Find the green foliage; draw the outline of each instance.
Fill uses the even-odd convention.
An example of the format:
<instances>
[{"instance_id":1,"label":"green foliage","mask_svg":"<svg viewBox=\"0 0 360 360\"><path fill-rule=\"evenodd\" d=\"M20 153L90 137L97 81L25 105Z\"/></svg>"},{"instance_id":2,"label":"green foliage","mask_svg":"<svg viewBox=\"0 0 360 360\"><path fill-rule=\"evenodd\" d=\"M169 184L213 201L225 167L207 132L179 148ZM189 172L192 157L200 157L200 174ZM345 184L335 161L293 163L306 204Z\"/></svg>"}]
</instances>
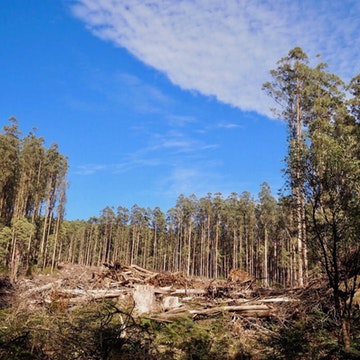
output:
<instances>
[{"instance_id":1,"label":"green foliage","mask_svg":"<svg viewBox=\"0 0 360 360\"><path fill-rule=\"evenodd\" d=\"M154 345L158 350L158 359L165 359L193 360L197 359L232 359L235 355L238 346L237 342L230 338L230 333L226 326L226 319L220 318L213 320L194 321L188 318L184 318L168 324L160 324L153 322L148 322L148 328L151 333L154 333Z\"/></svg>"},{"instance_id":2,"label":"green foliage","mask_svg":"<svg viewBox=\"0 0 360 360\"><path fill-rule=\"evenodd\" d=\"M32 312L26 310L4 311L0 313L1 320L0 335L0 359L48 359L57 360L80 359L108 359L113 358L120 359L141 358L155 359L152 354L152 349L148 346L151 342L151 338L143 327L138 324L127 311L120 310L115 302L106 301L98 304L90 304L85 307L69 310L65 307L52 306L46 310L39 310Z\"/></svg>"},{"instance_id":3,"label":"green foliage","mask_svg":"<svg viewBox=\"0 0 360 360\"><path fill-rule=\"evenodd\" d=\"M41 340L40 332L42 336L43 334L40 327L41 322L37 321L37 317L35 315L32 319L30 312L24 311L12 311L9 309L5 309L0 312L1 325L0 332L0 358L9 360L24 359L47 359L39 343L39 337ZM29 328L33 326L38 327L39 332Z\"/></svg>"},{"instance_id":4,"label":"green foliage","mask_svg":"<svg viewBox=\"0 0 360 360\"><path fill-rule=\"evenodd\" d=\"M55 291L51 297L51 301L46 307L29 310L22 308L5 309L0 311L0 358L12 360L19 359L44 359L59 360L76 359L80 360L117 359L179 360L212 359L216 360L275 359L332 359L336 360L357 359L359 355L360 343L359 311L355 310L353 326L353 347L345 350L338 342L339 331L335 320L321 309L321 304L314 306L311 312L294 320L290 319L276 324L260 319L244 320L238 319L238 325L232 322L228 316L220 315L215 318L193 320L189 318L180 319L172 323L160 323L147 319L135 319L127 305L111 301L104 301L71 308L64 298L57 298ZM253 321L255 331L249 328ZM263 329L259 335L256 329Z\"/></svg>"},{"instance_id":5,"label":"green foliage","mask_svg":"<svg viewBox=\"0 0 360 360\"><path fill-rule=\"evenodd\" d=\"M281 106L278 115L287 122L289 132L287 166L286 172L294 200L293 209L296 214L297 236L298 242L295 251L299 254L295 258L300 281L303 275L303 265L308 263L307 252L303 250L305 245L310 248L312 262L317 266L321 263L321 270L327 274L329 284L333 291L335 311L342 324L344 346L350 349L351 341L349 325L351 318L350 303L356 287L356 281L346 288L345 294L340 288L341 283L360 273L359 259L360 255L359 233L360 225L360 165L358 108L359 102L359 76L355 77L347 88L339 77L328 72L326 64L321 63L314 67L309 66L307 55L299 48L295 48L279 61L277 69L270 71L274 81L265 84L264 89ZM350 298L349 303L343 300L344 296Z\"/></svg>"},{"instance_id":6,"label":"green foliage","mask_svg":"<svg viewBox=\"0 0 360 360\"><path fill-rule=\"evenodd\" d=\"M111 301L106 301L68 310L67 304L62 305L52 297L52 304L45 309L33 311L9 309L0 312L0 358L12 360L19 359L49 359L56 360L79 359L172 359L187 360L194 359L232 359L239 348L236 343L225 330L223 320L193 322L191 319L183 319L170 324L161 324L148 320L135 320L128 311L120 308L118 304Z\"/></svg>"},{"instance_id":7,"label":"green foliage","mask_svg":"<svg viewBox=\"0 0 360 360\"><path fill-rule=\"evenodd\" d=\"M310 349L311 349L308 337L308 333L306 331L306 324L303 320L294 324L289 327L285 326L280 327L277 331L275 335L272 340L270 349L271 355L268 356L269 359L310 359Z\"/></svg>"},{"instance_id":8,"label":"green foliage","mask_svg":"<svg viewBox=\"0 0 360 360\"><path fill-rule=\"evenodd\" d=\"M65 199L67 164L67 158L59 153L56 143L51 145L49 149L45 148L43 138L35 136L32 132L23 137L18 127L18 121L14 118L9 118L10 125L4 126L0 135L0 233L0 267L7 269L11 275L12 281L16 281L18 273L21 269L26 269L32 264L37 263L44 267L52 260L53 267L59 246L48 246L48 239L53 235L57 240L60 231ZM12 230L9 238L6 226Z\"/></svg>"},{"instance_id":9,"label":"green foliage","mask_svg":"<svg viewBox=\"0 0 360 360\"><path fill-rule=\"evenodd\" d=\"M278 359L294 359L303 360L312 359L316 360L325 359L343 360L354 359L358 359L360 354L359 349L360 344L359 339L360 329L357 321L354 316L352 325L354 335L352 348L346 349L339 341L340 333L339 335L338 319L320 309L321 304L317 304L320 306L315 306L310 313L302 315L300 319L287 321L278 325L271 325L271 336L265 340L262 341L264 348L265 359L273 360Z\"/></svg>"},{"instance_id":10,"label":"green foliage","mask_svg":"<svg viewBox=\"0 0 360 360\"><path fill-rule=\"evenodd\" d=\"M0 268L4 268L6 256L7 254L7 246L10 241L11 241L12 235L12 231L10 227L4 226L0 231Z\"/></svg>"},{"instance_id":11,"label":"green foliage","mask_svg":"<svg viewBox=\"0 0 360 360\"><path fill-rule=\"evenodd\" d=\"M211 352L211 341L208 329L203 329L199 327L195 327L193 322L189 318L166 326L165 335L170 348L180 350L182 354L181 359L207 359Z\"/></svg>"}]
</instances>

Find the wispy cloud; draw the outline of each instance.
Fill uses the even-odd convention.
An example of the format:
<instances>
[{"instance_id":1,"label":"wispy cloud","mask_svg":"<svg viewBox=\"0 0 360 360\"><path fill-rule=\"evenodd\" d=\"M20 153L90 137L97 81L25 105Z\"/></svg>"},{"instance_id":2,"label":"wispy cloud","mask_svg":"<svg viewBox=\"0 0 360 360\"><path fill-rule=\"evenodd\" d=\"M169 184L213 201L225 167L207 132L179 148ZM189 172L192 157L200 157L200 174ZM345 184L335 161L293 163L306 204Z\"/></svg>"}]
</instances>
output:
<instances>
[{"instance_id":1,"label":"wispy cloud","mask_svg":"<svg viewBox=\"0 0 360 360\"><path fill-rule=\"evenodd\" d=\"M126 85L127 93L126 100L135 103L135 101L138 105L141 98L141 102L146 104L140 108L147 107L150 103L152 106L157 105L167 105L172 103L172 99L161 91L158 87L153 86L148 83L143 82L139 77L125 73L121 73L114 77L118 85Z\"/></svg>"},{"instance_id":2,"label":"wispy cloud","mask_svg":"<svg viewBox=\"0 0 360 360\"><path fill-rule=\"evenodd\" d=\"M108 169L109 167L109 165L91 164L82 164L84 165L79 165L75 167L74 173L78 175L92 175L100 171L103 171Z\"/></svg>"},{"instance_id":3,"label":"wispy cloud","mask_svg":"<svg viewBox=\"0 0 360 360\"><path fill-rule=\"evenodd\" d=\"M328 62L331 70L346 78L354 77L359 70L360 22L359 23L360 2L356 0L333 1L321 0L316 1L310 0L297 1L287 0L272 1L268 0L230 0L226 1L188 0L177 1L169 0L118 0L77 0L72 8L74 14L85 22L87 27L97 36L125 48L143 62L165 73L172 82L185 89L194 90L206 95L215 96L218 100L246 110L252 110L269 115L270 100L261 92L261 86L269 77L268 73L278 59L286 54L290 48L299 45L312 56L322 52L324 61Z\"/></svg>"},{"instance_id":4,"label":"wispy cloud","mask_svg":"<svg viewBox=\"0 0 360 360\"><path fill-rule=\"evenodd\" d=\"M216 144L207 144L184 132L174 129L161 133L148 133L148 142L143 146L132 152L121 155L116 163L92 164L87 164L79 165L75 167L74 173L78 175L92 175L101 172L116 173L114 174L126 173L138 168L151 167L164 167L169 169L177 166L185 161L191 161L194 167L202 167L213 161L206 160L211 152L219 146Z\"/></svg>"},{"instance_id":5,"label":"wispy cloud","mask_svg":"<svg viewBox=\"0 0 360 360\"><path fill-rule=\"evenodd\" d=\"M202 194L203 187L208 188L208 181L205 180L209 178L208 174L202 171L195 167L182 167L178 166L173 168L168 177L163 180L168 196L175 197L181 194L187 195L191 195L193 193L198 194Z\"/></svg>"},{"instance_id":6,"label":"wispy cloud","mask_svg":"<svg viewBox=\"0 0 360 360\"><path fill-rule=\"evenodd\" d=\"M173 103L173 99L162 91L157 87L144 81L137 76L128 73L118 72L119 73L112 74L110 79L103 73L100 78L95 76L94 78L99 91L101 92L114 103L121 104L124 106L130 106L136 109L138 113L155 113L162 112L164 107L165 108Z\"/></svg>"},{"instance_id":7,"label":"wispy cloud","mask_svg":"<svg viewBox=\"0 0 360 360\"><path fill-rule=\"evenodd\" d=\"M169 114L165 116L168 121L169 125L177 127L181 127L186 125L188 124L195 123L196 121L196 120L193 116L177 115L173 114Z\"/></svg>"},{"instance_id":8,"label":"wispy cloud","mask_svg":"<svg viewBox=\"0 0 360 360\"><path fill-rule=\"evenodd\" d=\"M230 194L234 189L234 182L225 174L220 174L216 169L216 164L205 164L201 167L182 164L179 164L170 169L169 174L159 181L158 187L158 191L170 198L176 198L181 194L188 196L195 194L199 197L206 196L207 193L215 193L219 192L226 196ZM237 185L242 186L239 182Z\"/></svg>"},{"instance_id":9,"label":"wispy cloud","mask_svg":"<svg viewBox=\"0 0 360 360\"><path fill-rule=\"evenodd\" d=\"M192 138L184 133L180 131L175 130L171 130L167 132L162 134L153 134L153 138L151 142L152 143L151 148L152 151L170 151L178 153L184 153L197 151L195 150L199 148L198 140Z\"/></svg>"},{"instance_id":10,"label":"wispy cloud","mask_svg":"<svg viewBox=\"0 0 360 360\"><path fill-rule=\"evenodd\" d=\"M235 123L225 122L221 121L223 122L219 122L216 126L218 128L229 129L240 128L241 126L242 125Z\"/></svg>"}]
</instances>

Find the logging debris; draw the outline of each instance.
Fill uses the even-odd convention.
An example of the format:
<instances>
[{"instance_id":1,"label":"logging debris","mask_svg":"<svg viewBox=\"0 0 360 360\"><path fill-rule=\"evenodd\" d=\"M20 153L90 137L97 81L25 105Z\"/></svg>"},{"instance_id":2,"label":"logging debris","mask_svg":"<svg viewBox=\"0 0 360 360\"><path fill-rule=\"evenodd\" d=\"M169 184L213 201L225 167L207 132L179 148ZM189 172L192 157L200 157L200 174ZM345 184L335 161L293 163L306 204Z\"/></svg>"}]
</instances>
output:
<instances>
[{"instance_id":1,"label":"logging debris","mask_svg":"<svg viewBox=\"0 0 360 360\"><path fill-rule=\"evenodd\" d=\"M133 310L135 315L144 316L159 322L169 322L183 318L191 318L195 320L217 316L224 313L231 314L245 318L265 318L280 321L296 312L301 293L294 290L274 289L265 289L256 286L255 280L242 271L233 271L227 280L212 280L193 277L187 277L183 272L169 273L161 273L153 272L136 265L122 265L118 263L110 264L105 263L102 267L89 267L63 263L55 273L46 275L39 274L31 279L22 279L18 285L18 297L24 307L33 308L44 306L72 309L93 302L109 299L128 304Z\"/></svg>"}]
</instances>

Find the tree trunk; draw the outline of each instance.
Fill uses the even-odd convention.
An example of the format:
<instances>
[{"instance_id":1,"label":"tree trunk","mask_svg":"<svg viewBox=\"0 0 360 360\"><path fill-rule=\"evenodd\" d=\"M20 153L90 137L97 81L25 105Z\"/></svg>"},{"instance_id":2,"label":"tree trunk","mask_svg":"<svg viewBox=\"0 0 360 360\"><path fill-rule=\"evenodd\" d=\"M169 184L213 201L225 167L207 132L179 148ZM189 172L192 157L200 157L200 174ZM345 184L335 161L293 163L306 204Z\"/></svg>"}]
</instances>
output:
<instances>
[{"instance_id":1,"label":"tree trunk","mask_svg":"<svg viewBox=\"0 0 360 360\"><path fill-rule=\"evenodd\" d=\"M190 223L188 229L188 246L187 263L187 276L190 276L190 272L191 258L191 245L192 227L192 223L190 219Z\"/></svg>"},{"instance_id":2,"label":"tree trunk","mask_svg":"<svg viewBox=\"0 0 360 360\"><path fill-rule=\"evenodd\" d=\"M10 270L10 278L11 282L15 283L17 278L18 265L19 261L18 256L19 258L18 250L17 239L14 228L12 231L11 251Z\"/></svg>"},{"instance_id":3,"label":"tree trunk","mask_svg":"<svg viewBox=\"0 0 360 360\"><path fill-rule=\"evenodd\" d=\"M268 232L266 227L265 225L264 234L264 286L267 287L269 286L268 271Z\"/></svg>"},{"instance_id":4,"label":"tree trunk","mask_svg":"<svg viewBox=\"0 0 360 360\"><path fill-rule=\"evenodd\" d=\"M350 326L350 322L348 318L347 317L343 317L342 322L342 338L345 349L350 349L351 347L351 339Z\"/></svg>"}]
</instances>

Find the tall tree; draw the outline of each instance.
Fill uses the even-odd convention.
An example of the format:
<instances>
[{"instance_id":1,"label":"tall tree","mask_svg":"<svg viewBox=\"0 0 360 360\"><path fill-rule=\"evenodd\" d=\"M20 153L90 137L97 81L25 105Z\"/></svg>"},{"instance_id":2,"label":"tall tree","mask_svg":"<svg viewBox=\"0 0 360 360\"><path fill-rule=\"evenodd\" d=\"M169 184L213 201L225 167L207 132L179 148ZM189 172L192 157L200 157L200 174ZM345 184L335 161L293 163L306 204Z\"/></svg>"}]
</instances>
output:
<instances>
[{"instance_id":1,"label":"tall tree","mask_svg":"<svg viewBox=\"0 0 360 360\"><path fill-rule=\"evenodd\" d=\"M43 223L43 227L40 245L39 258L39 262L43 268L48 265L49 255L48 240L53 228L52 222L54 217L54 213L58 199L59 191L65 181L68 167L67 158L59 152L57 144L52 144L49 149L46 150L44 165L44 175L46 178L45 205L45 211Z\"/></svg>"},{"instance_id":2,"label":"tall tree","mask_svg":"<svg viewBox=\"0 0 360 360\"><path fill-rule=\"evenodd\" d=\"M10 125L3 127L3 133L0 134L0 195L0 220L3 225L9 226L11 222L13 214L13 207L16 194L19 171L19 166L20 140L19 136L21 133L18 128L18 122L16 118L13 117L9 119Z\"/></svg>"},{"instance_id":3,"label":"tall tree","mask_svg":"<svg viewBox=\"0 0 360 360\"><path fill-rule=\"evenodd\" d=\"M112 207L107 206L102 210L100 218L99 217L100 223L102 241L101 260L103 262L109 263L111 258L111 253L113 248L114 232L114 228L116 221L116 216L114 211Z\"/></svg>"},{"instance_id":4,"label":"tall tree","mask_svg":"<svg viewBox=\"0 0 360 360\"><path fill-rule=\"evenodd\" d=\"M241 267L241 257L242 247L241 238L242 234L241 217L241 213L239 197L237 193L234 192L229 195L224 204L228 226L227 228L228 232L228 236L231 237L232 241L231 248L227 251L232 252L231 257L231 268L235 269Z\"/></svg>"},{"instance_id":5,"label":"tall tree","mask_svg":"<svg viewBox=\"0 0 360 360\"><path fill-rule=\"evenodd\" d=\"M117 225L116 242L116 247L114 257L114 259L123 263L130 263L130 254L129 233L130 232L129 225L129 220L130 218L129 211L126 207L118 206L117 209L116 221Z\"/></svg>"},{"instance_id":6,"label":"tall tree","mask_svg":"<svg viewBox=\"0 0 360 360\"><path fill-rule=\"evenodd\" d=\"M355 120L359 125L360 121L360 74L353 78L347 88L350 94L350 97L348 101L348 106L349 104L351 114L354 116ZM358 126L357 129L359 128Z\"/></svg>"},{"instance_id":7,"label":"tall tree","mask_svg":"<svg viewBox=\"0 0 360 360\"><path fill-rule=\"evenodd\" d=\"M269 286L269 239L273 231L273 227L275 223L276 201L274 197L272 196L270 187L268 183L265 182L261 184L261 190L259 194L259 200L260 202L258 210L258 216L259 224L258 224L260 235L263 239L263 267L262 275L264 286L267 287Z\"/></svg>"},{"instance_id":8,"label":"tall tree","mask_svg":"<svg viewBox=\"0 0 360 360\"><path fill-rule=\"evenodd\" d=\"M275 110L278 116L286 121L288 128L289 143L287 162L288 166L287 171L291 190L294 198L297 227L297 260L298 276L297 278L299 286L303 286L307 276L306 224L305 221L305 194L303 173L305 157L306 146L304 138L303 129L308 120L310 103L307 93L311 76L311 70L308 64L308 58L301 48L297 47L290 51L288 55L279 61L277 69L270 71L274 81L265 83L263 87L267 93L271 96L280 107L280 110Z\"/></svg>"},{"instance_id":9,"label":"tall tree","mask_svg":"<svg viewBox=\"0 0 360 360\"><path fill-rule=\"evenodd\" d=\"M159 270L163 269L164 263L164 236L166 224L166 219L164 214L159 207L155 207L152 212L151 224L153 232L153 236L152 243L153 241L152 254L152 258L153 260L152 265L154 269Z\"/></svg>"},{"instance_id":10,"label":"tall tree","mask_svg":"<svg viewBox=\"0 0 360 360\"><path fill-rule=\"evenodd\" d=\"M130 263L142 264L144 256L147 250L145 247L146 243L145 242L146 236L148 236L148 228L150 219L145 208L139 206L136 204L132 206L130 215L131 235L131 240Z\"/></svg>"},{"instance_id":11,"label":"tall tree","mask_svg":"<svg viewBox=\"0 0 360 360\"><path fill-rule=\"evenodd\" d=\"M34 193L38 190L35 186L37 183L38 174L41 168L41 164L44 160L44 151L43 138L38 138L32 133L29 134L21 140L21 148L19 154L19 160L18 164L19 168L19 172L16 196L14 200L14 212L13 216L17 218L19 217L31 215L34 210Z\"/></svg>"},{"instance_id":12,"label":"tall tree","mask_svg":"<svg viewBox=\"0 0 360 360\"><path fill-rule=\"evenodd\" d=\"M332 289L337 319L341 320L343 340L345 347L350 347L351 302L357 285L357 276L360 272L360 248L358 235L360 214L360 197L359 185L360 181L359 140L359 76L355 77L348 88L351 99L346 100L345 86L339 77L328 72L326 64L321 63L314 67L309 67L307 57L299 47L291 50L288 56L280 60L278 69L272 71L274 82L263 85L269 94L283 107L280 115L287 120L290 132L289 141L288 172L296 204L297 221L299 284L301 285L302 267L306 268L307 258L302 250L307 243L302 235L302 225L304 223L306 204L309 210L309 231L312 249L318 261L322 263Z\"/></svg>"},{"instance_id":13,"label":"tall tree","mask_svg":"<svg viewBox=\"0 0 360 360\"><path fill-rule=\"evenodd\" d=\"M0 135L0 231L7 236L9 228L12 235L8 241L5 250L5 266L9 270L13 280L16 279L18 268L24 270L37 262L42 266L48 265L50 257L55 259L65 202L67 163L67 158L59 153L57 145L52 145L48 150L43 146L44 138L37 138L32 132L21 139L16 118L10 118L10 126L4 126L3 131ZM51 221L57 216L56 222ZM27 232L26 242L24 237ZM57 203L59 205L56 212Z\"/></svg>"},{"instance_id":14,"label":"tall tree","mask_svg":"<svg viewBox=\"0 0 360 360\"><path fill-rule=\"evenodd\" d=\"M347 105L343 82L336 76L325 71L325 65L315 69L317 83L313 90L314 103L312 120L309 124L309 136L310 148L306 171L307 198L311 207L312 231L321 256L319 256L327 273L330 285L333 290L335 307L339 319L341 319L343 340L345 347L349 348L351 344L350 328L351 318L351 304L357 285L357 276L360 272L360 246L359 242L360 206L360 177L359 136L357 119L349 111ZM357 95L355 91L355 96L350 103L354 105ZM355 110L351 108L353 114L357 115Z\"/></svg>"}]
</instances>

